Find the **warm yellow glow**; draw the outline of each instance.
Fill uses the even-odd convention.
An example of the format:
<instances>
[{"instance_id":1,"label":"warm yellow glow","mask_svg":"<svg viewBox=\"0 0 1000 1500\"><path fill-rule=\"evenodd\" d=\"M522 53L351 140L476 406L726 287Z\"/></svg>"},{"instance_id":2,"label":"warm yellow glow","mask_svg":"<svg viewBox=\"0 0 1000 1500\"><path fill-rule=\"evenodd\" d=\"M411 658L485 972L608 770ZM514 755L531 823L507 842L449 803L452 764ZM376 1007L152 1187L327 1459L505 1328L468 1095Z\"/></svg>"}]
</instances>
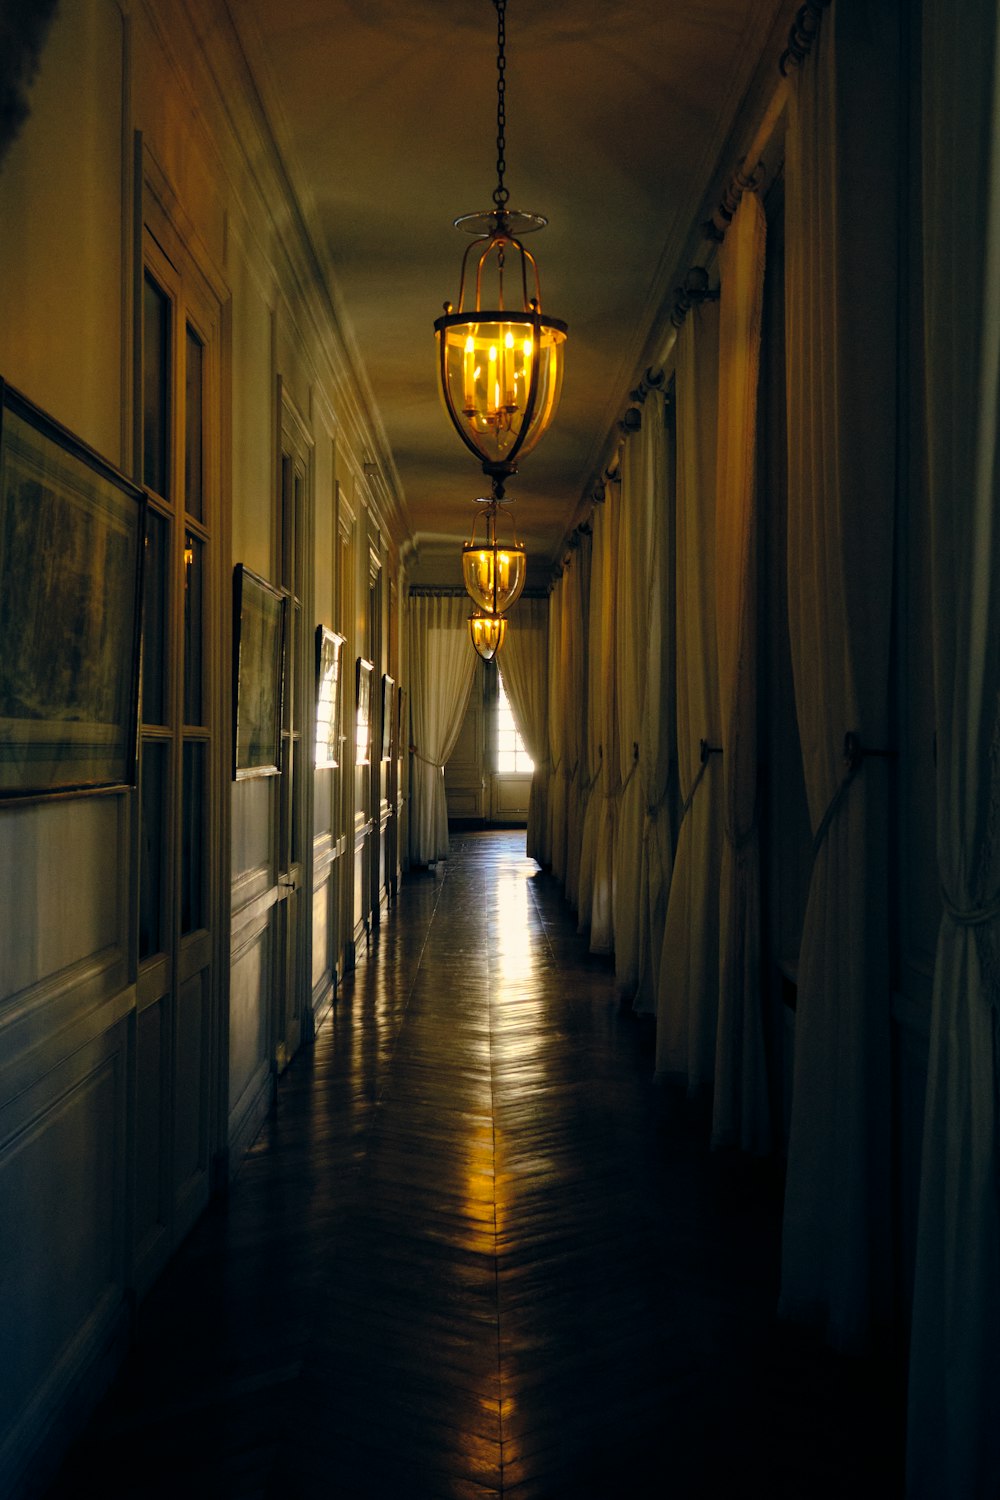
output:
<instances>
[{"instance_id":1,"label":"warm yellow glow","mask_svg":"<svg viewBox=\"0 0 1000 1500\"><path fill-rule=\"evenodd\" d=\"M475 357L475 342L471 335L466 339L464 365L464 401L463 410L465 415L471 415L474 410L474 395L475 373L474 365Z\"/></svg>"},{"instance_id":2,"label":"warm yellow glow","mask_svg":"<svg viewBox=\"0 0 1000 1500\"><path fill-rule=\"evenodd\" d=\"M472 642L478 654L486 660L490 660L502 646L506 636L507 620L501 615L469 616L469 629Z\"/></svg>"},{"instance_id":3,"label":"warm yellow glow","mask_svg":"<svg viewBox=\"0 0 1000 1500\"><path fill-rule=\"evenodd\" d=\"M522 593L526 580L526 554L522 548L515 546L502 549L466 547L463 552L463 581L468 594L480 608L492 614L503 613L515 604Z\"/></svg>"},{"instance_id":4,"label":"warm yellow glow","mask_svg":"<svg viewBox=\"0 0 1000 1500\"><path fill-rule=\"evenodd\" d=\"M532 325L514 315L489 322L463 321L438 330L438 338L443 342L441 373L445 400L450 416L485 463L502 463L509 453L525 454L533 448L554 416L561 388L565 334L561 327ZM530 405L533 412L526 428L525 414Z\"/></svg>"}]
</instances>

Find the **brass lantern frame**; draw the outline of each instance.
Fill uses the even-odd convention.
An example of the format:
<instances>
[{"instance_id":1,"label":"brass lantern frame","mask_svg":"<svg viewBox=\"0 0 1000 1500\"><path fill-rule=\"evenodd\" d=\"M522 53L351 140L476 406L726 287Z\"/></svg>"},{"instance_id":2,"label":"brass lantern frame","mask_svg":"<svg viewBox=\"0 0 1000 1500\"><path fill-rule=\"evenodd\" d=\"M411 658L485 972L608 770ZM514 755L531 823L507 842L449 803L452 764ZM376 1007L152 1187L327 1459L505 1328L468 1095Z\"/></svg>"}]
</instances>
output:
<instances>
[{"instance_id":1,"label":"brass lantern frame","mask_svg":"<svg viewBox=\"0 0 1000 1500\"><path fill-rule=\"evenodd\" d=\"M505 480L517 470L518 458L533 448L554 418L562 383L562 350L568 326L560 320L542 315L538 267L517 236L546 226L545 216L510 209L506 173L506 0L492 0L497 14L497 181L491 211L461 216L454 225L476 236L463 255L457 312L449 301L434 325L439 351L439 388L450 422L492 480L494 497L502 500ZM508 249L520 256L521 306L516 312L504 307L504 267ZM496 255L498 278L497 307L482 308L483 269L492 255ZM469 257L478 246L474 310L465 310L465 293ZM477 352L488 355L485 371L474 367ZM534 296L529 298L528 265L534 282ZM520 352L512 339L515 328L521 339Z\"/></svg>"},{"instance_id":2,"label":"brass lantern frame","mask_svg":"<svg viewBox=\"0 0 1000 1500\"><path fill-rule=\"evenodd\" d=\"M480 517L478 513L475 517L470 538L462 547L463 582L467 593L479 611L486 615L500 616L515 605L524 589L527 573L527 558L524 546L517 538L512 516L506 512L511 524L512 541L506 544L497 540L497 518L502 508L500 500L495 495L493 499L479 501L484 507L482 514L486 529L486 539L480 543L475 539ZM486 589L474 590L470 585L466 560L482 553L492 554L491 569L492 597L488 597ZM498 581L500 572L499 557L501 553L516 555L522 559L519 571L520 576L514 588L508 590L500 598Z\"/></svg>"},{"instance_id":3,"label":"brass lantern frame","mask_svg":"<svg viewBox=\"0 0 1000 1500\"><path fill-rule=\"evenodd\" d=\"M540 281L536 259L511 230L508 210L499 208L486 215L470 217L495 221L491 232L476 236L463 253L458 308L446 302L444 314L433 322L438 341L439 387L448 416L466 447L482 464L483 472L493 480L495 497L502 498L504 481L517 471L518 457L533 448L549 425L557 405L561 380L561 344L566 341L567 323L542 313ZM477 411L476 405L458 407L448 362L457 342L468 348L481 327L491 325L514 332L523 344L530 341L532 352L527 388L520 403L497 402L491 414L500 429L506 416L508 429L512 429L514 413L521 409L521 419L513 440L501 457L488 452L488 438L477 444L468 420ZM506 308L504 296L505 259L509 248L520 257L521 307ZM547 419L539 426L538 396L543 376L543 364L553 350L557 350L554 383ZM495 255L497 263L498 307L481 307L484 266ZM477 250L474 309L466 310L465 302L470 256ZM523 215L531 227L540 227L539 216ZM529 265L535 295L529 298ZM468 384L462 390L463 402L470 398Z\"/></svg>"},{"instance_id":4,"label":"brass lantern frame","mask_svg":"<svg viewBox=\"0 0 1000 1500\"><path fill-rule=\"evenodd\" d=\"M468 626L473 646L479 656L484 660L492 660L503 646L506 636L508 625L507 617L502 614L474 613L468 617ZM494 634L497 638L494 644L490 638ZM485 642L480 640L479 636L486 636ZM484 627L477 632L477 626Z\"/></svg>"}]
</instances>

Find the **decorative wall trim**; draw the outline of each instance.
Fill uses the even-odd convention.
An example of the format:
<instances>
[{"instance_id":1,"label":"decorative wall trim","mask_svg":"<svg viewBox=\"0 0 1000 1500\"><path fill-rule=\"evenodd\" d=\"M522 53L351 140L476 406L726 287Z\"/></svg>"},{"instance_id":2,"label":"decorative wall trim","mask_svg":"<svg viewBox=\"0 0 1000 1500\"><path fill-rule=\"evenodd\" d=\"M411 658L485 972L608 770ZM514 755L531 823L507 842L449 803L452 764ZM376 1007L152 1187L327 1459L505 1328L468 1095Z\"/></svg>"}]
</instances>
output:
<instances>
[{"instance_id":1,"label":"decorative wall trim","mask_svg":"<svg viewBox=\"0 0 1000 1500\"><path fill-rule=\"evenodd\" d=\"M24 1392L24 1404L16 1414L0 1445L0 1494L16 1494L28 1474L35 1489L52 1452L57 1461L67 1441L66 1420L80 1427L106 1387L121 1354L128 1315L124 1297L124 1238L126 1167L124 1031L99 1038L73 1054L7 1108L0 1151L0 1173L15 1165L22 1151L44 1149L47 1130L65 1128L67 1113L77 1106L94 1109L93 1091L110 1087L110 1118L107 1122L105 1181L108 1199L102 1206L101 1220L89 1226L106 1240L109 1259L96 1258L90 1270L99 1269L104 1284L92 1286L93 1299L77 1327L62 1332L62 1341L35 1388ZM87 1225L72 1225L73 1234L85 1233ZM58 1339L59 1329L49 1330Z\"/></svg>"},{"instance_id":2,"label":"decorative wall trim","mask_svg":"<svg viewBox=\"0 0 1000 1500\"><path fill-rule=\"evenodd\" d=\"M313 1035L317 1032L333 1008L335 997L335 981L333 973L327 972L319 983L313 990L311 1000L311 1011Z\"/></svg>"},{"instance_id":3,"label":"decorative wall trim","mask_svg":"<svg viewBox=\"0 0 1000 1500\"><path fill-rule=\"evenodd\" d=\"M230 1181L236 1176L269 1110L273 1089L269 1060L265 1059L259 1066L229 1113L227 1157L227 1176Z\"/></svg>"},{"instance_id":4,"label":"decorative wall trim","mask_svg":"<svg viewBox=\"0 0 1000 1500\"><path fill-rule=\"evenodd\" d=\"M277 901L277 886L271 886L266 892L238 909L233 909L230 934L230 961L233 966L257 940L270 924L270 913Z\"/></svg>"},{"instance_id":5,"label":"decorative wall trim","mask_svg":"<svg viewBox=\"0 0 1000 1500\"><path fill-rule=\"evenodd\" d=\"M9 1101L45 1073L53 1069L68 1056L112 1028L136 1006L135 986L126 983L127 967L126 955L114 944L31 987L7 1003L0 1024L0 1100ZM1 1121L6 1105L0 1107Z\"/></svg>"}]
</instances>

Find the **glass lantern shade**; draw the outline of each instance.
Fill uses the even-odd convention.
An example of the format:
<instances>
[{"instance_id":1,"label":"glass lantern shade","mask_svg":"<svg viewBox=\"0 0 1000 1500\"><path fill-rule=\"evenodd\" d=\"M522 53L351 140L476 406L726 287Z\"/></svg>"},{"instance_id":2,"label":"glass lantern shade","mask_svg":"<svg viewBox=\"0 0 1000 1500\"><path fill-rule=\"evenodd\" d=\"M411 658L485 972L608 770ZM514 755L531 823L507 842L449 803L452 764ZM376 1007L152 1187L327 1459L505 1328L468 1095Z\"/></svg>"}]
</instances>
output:
<instances>
[{"instance_id":1,"label":"glass lantern shade","mask_svg":"<svg viewBox=\"0 0 1000 1500\"><path fill-rule=\"evenodd\" d=\"M535 311L478 311L474 313L450 311L434 322L439 349L439 384L448 416L468 448L477 456L487 474L501 478L516 472L517 460L533 449L553 420L561 392L566 325Z\"/></svg>"},{"instance_id":2,"label":"glass lantern shade","mask_svg":"<svg viewBox=\"0 0 1000 1500\"><path fill-rule=\"evenodd\" d=\"M501 614L517 602L525 585L526 575L526 553L516 542L510 546L501 546L494 541L487 545L468 543L463 549L462 561L464 586L471 599L481 609L492 615Z\"/></svg>"},{"instance_id":3,"label":"glass lantern shade","mask_svg":"<svg viewBox=\"0 0 1000 1500\"><path fill-rule=\"evenodd\" d=\"M501 615L471 615L468 620L471 639L478 654L485 660L491 660L503 645L507 629L507 620Z\"/></svg>"}]
</instances>

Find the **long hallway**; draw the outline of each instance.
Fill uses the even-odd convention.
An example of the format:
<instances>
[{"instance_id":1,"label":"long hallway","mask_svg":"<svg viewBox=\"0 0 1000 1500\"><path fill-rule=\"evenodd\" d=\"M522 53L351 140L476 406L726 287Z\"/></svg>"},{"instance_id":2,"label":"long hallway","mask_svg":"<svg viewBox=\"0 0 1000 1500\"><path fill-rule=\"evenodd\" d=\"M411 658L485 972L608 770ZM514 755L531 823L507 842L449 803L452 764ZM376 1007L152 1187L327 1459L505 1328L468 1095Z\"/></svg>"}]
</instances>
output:
<instances>
[{"instance_id":1,"label":"long hallway","mask_svg":"<svg viewBox=\"0 0 1000 1500\"><path fill-rule=\"evenodd\" d=\"M648 1035L615 1005L610 966L589 956L557 887L523 853L523 834L461 835L436 875L415 875L313 1046L302 1050L283 1077L276 1107L226 1198L207 1213L139 1313L136 1343L122 1375L60 1473L52 1495L413 1497L686 1496L892 1496L900 1493L899 1400L891 1371L842 1360L776 1321L779 1189L770 1170L708 1152L697 1111L673 1089L654 1087Z\"/></svg>"}]
</instances>

